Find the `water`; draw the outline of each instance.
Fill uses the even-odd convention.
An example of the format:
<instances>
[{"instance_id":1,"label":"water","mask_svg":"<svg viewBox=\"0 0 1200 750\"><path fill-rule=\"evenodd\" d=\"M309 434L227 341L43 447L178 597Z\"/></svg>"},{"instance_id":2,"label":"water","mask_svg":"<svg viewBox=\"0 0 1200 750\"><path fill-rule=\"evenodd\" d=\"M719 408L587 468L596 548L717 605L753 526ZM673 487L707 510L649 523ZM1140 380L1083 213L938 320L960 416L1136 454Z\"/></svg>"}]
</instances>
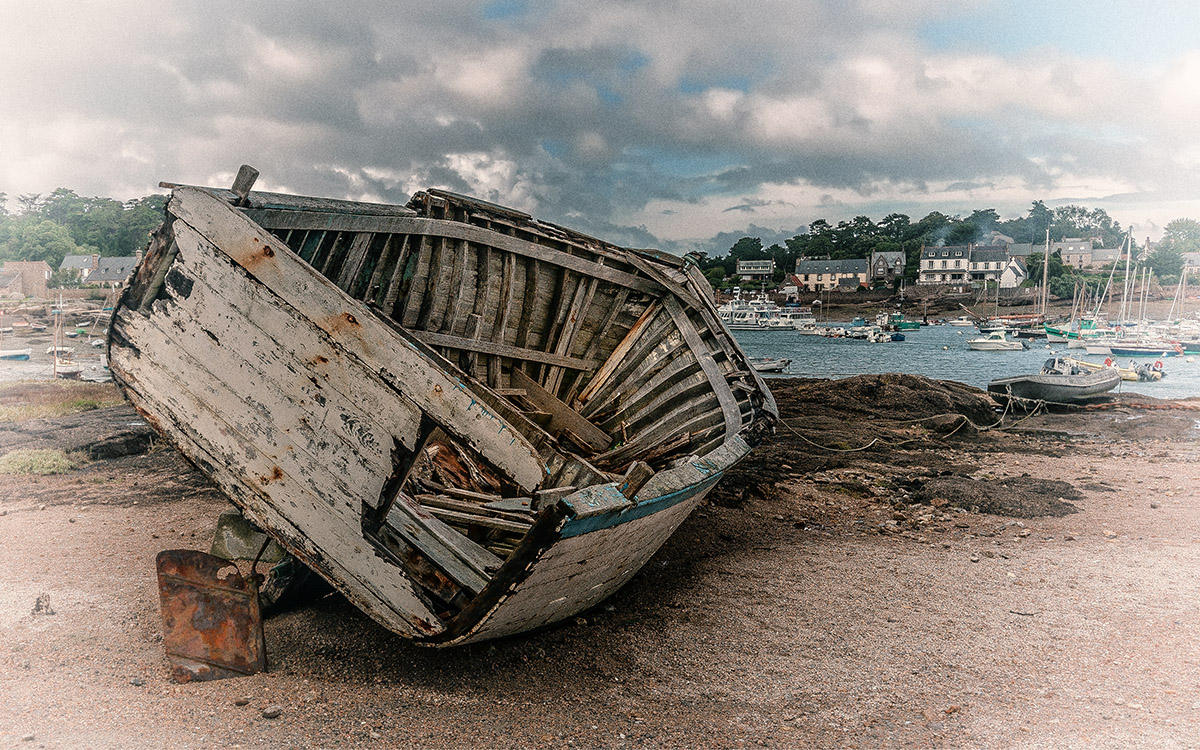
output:
<instances>
[{"instance_id":1,"label":"water","mask_svg":"<svg viewBox=\"0 0 1200 750\"><path fill-rule=\"evenodd\" d=\"M984 389L992 379L1039 372L1045 360L1057 354L1094 362L1104 362L1105 356L1087 355L1083 349L1067 349L1065 343L1049 345L1044 339L1029 340L1030 349L1018 351L977 351L967 348L967 340L980 335L976 329L944 325L923 327L915 331L903 331L906 341L877 344L846 338L829 338L789 331L733 331L734 335L749 356L789 357L792 362L783 377L841 378L854 375L898 372L961 382ZM1158 382L1122 382L1114 392L1131 392L1166 399L1200 396L1200 356L1184 355L1162 359L1166 376ZM1120 365L1129 365L1129 358L1119 358ZM1137 358L1138 363L1154 362L1147 358Z\"/></svg>"}]
</instances>

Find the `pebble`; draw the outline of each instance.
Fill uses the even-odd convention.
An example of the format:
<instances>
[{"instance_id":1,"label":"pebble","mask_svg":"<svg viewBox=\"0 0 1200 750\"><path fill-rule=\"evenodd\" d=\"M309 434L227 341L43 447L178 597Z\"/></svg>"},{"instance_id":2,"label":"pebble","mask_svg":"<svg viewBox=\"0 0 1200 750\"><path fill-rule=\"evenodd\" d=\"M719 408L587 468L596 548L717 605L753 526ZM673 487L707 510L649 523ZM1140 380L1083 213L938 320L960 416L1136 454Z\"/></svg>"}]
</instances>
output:
<instances>
[{"instance_id":1,"label":"pebble","mask_svg":"<svg viewBox=\"0 0 1200 750\"><path fill-rule=\"evenodd\" d=\"M975 563L979 562L981 558L977 555L971 555L970 558L971 562Z\"/></svg>"},{"instance_id":2,"label":"pebble","mask_svg":"<svg viewBox=\"0 0 1200 750\"><path fill-rule=\"evenodd\" d=\"M251 702L249 698L239 698L234 701L234 706L246 706Z\"/></svg>"},{"instance_id":3,"label":"pebble","mask_svg":"<svg viewBox=\"0 0 1200 750\"><path fill-rule=\"evenodd\" d=\"M1149 504L1151 509L1157 509L1160 507L1158 502L1152 502Z\"/></svg>"},{"instance_id":4,"label":"pebble","mask_svg":"<svg viewBox=\"0 0 1200 750\"><path fill-rule=\"evenodd\" d=\"M261 714L263 718L270 719L274 719L280 717L282 713L282 708L276 704L263 709Z\"/></svg>"},{"instance_id":5,"label":"pebble","mask_svg":"<svg viewBox=\"0 0 1200 750\"><path fill-rule=\"evenodd\" d=\"M1018 533L1017 536L1020 537L1026 537L1030 536L1031 532L1029 529L1024 529Z\"/></svg>"},{"instance_id":6,"label":"pebble","mask_svg":"<svg viewBox=\"0 0 1200 750\"><path fill-rule=\"evenodd\" d=\"M135 677L130 680L131 685L140 687L145 685L145 680L139 677Z\"/></svg>"},{"instance_id":7,"label":"pebble","mask_svg":"<svg viewBox=\"0 0 1200 750\"><path fill-rule=\"evenodd\" d=\"M35 734L26 734L21 737L21 741L26 742L31 742L35 740Z\"/></svg>"},{"instance_id":8,"label":"pebble","mask_svg":"<svg viewBox=\"0 0 1200 750\"><path fill-rule=\"evenodd\" d=\"M1104 537L1108 539L1113 539L1117 538L1118 534L1114 531L1106 529L1103 532Z\"/></svg>"}]
</instances>

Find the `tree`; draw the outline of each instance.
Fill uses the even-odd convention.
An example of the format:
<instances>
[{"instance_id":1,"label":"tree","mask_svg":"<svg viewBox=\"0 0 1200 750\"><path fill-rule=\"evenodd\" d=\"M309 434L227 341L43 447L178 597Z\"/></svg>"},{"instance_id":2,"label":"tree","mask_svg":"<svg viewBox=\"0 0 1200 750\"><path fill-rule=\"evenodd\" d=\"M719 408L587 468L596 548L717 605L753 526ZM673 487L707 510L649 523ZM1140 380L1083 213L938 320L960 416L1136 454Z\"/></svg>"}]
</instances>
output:
<instances>
[{"instance_id":1,"label":"tree","mask_svg":"<svg viewBox=\"0 0 1200 750\"><path fill-rule=\"evenodd\" d=\"M946 236L946 245L964 245L975 240L979 233L979 227L970 221L961 221L951 226Z\"/></svg>"},{"instance_id":2,"label":"tree","mask_svg":"<svg viewBox=\"0 0 1200 750\"><path fill-rule=\"evenodd\" d=\"M895 241L899 241L903 239L906 231L910 225L910 219L907 215L899 213L891 213L883 218L879 223L879 227L883 235L889 239Z\"/></svg>"},{"instance_id":3,"label":"tree","mask_svg":"<svg viewBox=\"0 0 1200 750\"><path fill-rule=\"evenodd\" d=\"M48 263L52 269L57 269L66 255L73 254L90 254L96 250L89 246L79 246L74 242L66 228L52 221L23 216L12 223L10 236L0 255L2 259L37 261L42 260Z\"/></svg>"},{"instance_id":4,"label":"tree","mask_svg":"<svg viewBox=\"0 0 1200 750\"><path fill-rule=\"evenodd\" d=\"M1045 252L1035 252L1029 256L1027 264L1029 275L1029 280L1036 284L1041 284L1043 269L1045 264ZM1066 273L1066 267L1063 263L1059 252L1055 252L1050 255L1048 265L1048 276L1052 281Z\"/></svg>"}]
</instances>

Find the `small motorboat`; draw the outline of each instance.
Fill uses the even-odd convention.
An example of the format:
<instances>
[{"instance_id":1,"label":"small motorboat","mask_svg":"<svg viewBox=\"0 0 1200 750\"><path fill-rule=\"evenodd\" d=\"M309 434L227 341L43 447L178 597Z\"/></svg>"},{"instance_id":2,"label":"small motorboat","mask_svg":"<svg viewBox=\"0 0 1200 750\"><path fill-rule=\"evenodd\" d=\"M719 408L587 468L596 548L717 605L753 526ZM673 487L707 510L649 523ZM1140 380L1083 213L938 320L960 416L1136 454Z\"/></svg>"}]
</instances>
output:
<instances>
[{"instance_id":1,"label":"small motorboat","mask_svg":"<svg viewBox=\"0 0 1200 750\"><path fill-rule=\"evenodd\" d=\"M968 347L974 350L995 351L1003 351L1027 349L1029 344L1024 340L1011 340L1007 339L1003 330L995 330L982 337L967 340Z\"/></svg>"},{"instance_id":2,"label":"small motorboat","mask_svg":"<svg viewBox=\"0 0 1200 750\"><path fill-rule=\"evenodd\" d=\"M972 327L976 325L976 321L968 316L964 315L952 319L946 322L948 325L958 327Z\"/></svg>"},{"instance_id":3,"label":"small motorboat","mask_svg":"<svg viewBox=\"0 0 1200 750\"><path fill-rule=\"evenodd\" d=\"M1103 367L1093 370L1078 367L1069 359L1052 358L1047 360L1038 374L995 379L989 383L988 392L1020 398L1058 403L1075 403L1108 392L1120 384L1121 376L1116 368Z\"/></svg>"},{"instance_id":4,"label":"small motorboat","mask_svg":"<svg viewBox=\"0 0 1200 750\"><path fill-rule=\"evenodd\" d=\"M763 357L751 357L747 360L753 369L759 372L776 373L783 373L791 363L792 359L765 356Z\"/></svg>"}]
</instances>

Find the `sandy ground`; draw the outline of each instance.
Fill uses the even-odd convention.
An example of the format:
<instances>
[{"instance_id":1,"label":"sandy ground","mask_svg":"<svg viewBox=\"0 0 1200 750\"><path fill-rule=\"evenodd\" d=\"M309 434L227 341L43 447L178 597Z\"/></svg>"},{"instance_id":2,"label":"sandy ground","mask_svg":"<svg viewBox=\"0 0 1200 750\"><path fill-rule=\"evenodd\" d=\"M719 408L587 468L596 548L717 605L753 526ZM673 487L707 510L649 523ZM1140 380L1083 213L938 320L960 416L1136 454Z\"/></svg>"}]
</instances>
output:
<instances>
[{"instance_id":1,"label":"sandy ground","mask_svg":"<svg viewBox=\"0 0 1200 750\"><path fill-rule=\"evenodd\" d=\"M1183 747L1200 741L1199 530L1197 412L1118 409L1080 415L1033 417L1011 432L879 423L833 398L822 384L796 380L775 387L790 425L699 509L631 584L586 616L539 633L452 650L421 649L387 632L334 595L266 621L270 672L251 677L179 686L168 681L152 560L161 548L206 548L224 500L168 446L148 446L133 414L123 406L50 421L0 424L0 453L33 444L120 454L54 477L0 476L0 747L94 748L329 747ZM847 450L865 434L886 435L889 443L849 454L820 449L805 441ZM865 425L861 432L834 430L839 414L842 424ZM55 614L32 613L40 596ZM979 504L1019 515L986 515ZM954 388L959 405L976 396Z\"/></svg>"}]
</instances>

